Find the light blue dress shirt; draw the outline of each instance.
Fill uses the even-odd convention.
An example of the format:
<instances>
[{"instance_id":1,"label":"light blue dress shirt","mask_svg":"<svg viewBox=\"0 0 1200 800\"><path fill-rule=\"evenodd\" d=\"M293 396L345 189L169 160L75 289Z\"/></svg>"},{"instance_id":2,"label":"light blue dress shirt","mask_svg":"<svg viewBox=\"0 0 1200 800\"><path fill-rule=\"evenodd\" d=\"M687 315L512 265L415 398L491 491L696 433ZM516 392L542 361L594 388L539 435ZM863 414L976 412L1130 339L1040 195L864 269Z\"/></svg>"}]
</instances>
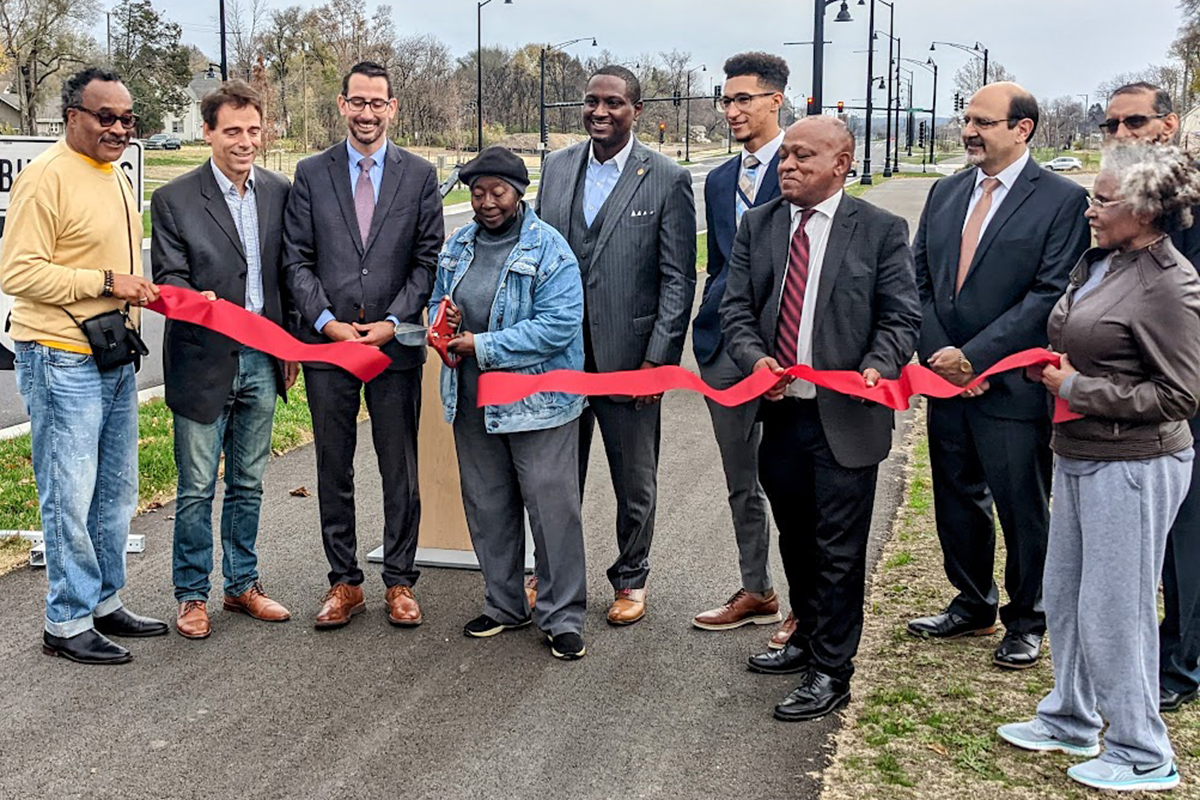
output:
<instances>
[{"instance_id":1,"label":"light blue dress shirt","mask_svg":"<svg viewBox=\"0 0 1200 800\"><path fill-rule=\"evenodd\" d=\"M604 204L616 185L627 163L632 150L633 140L632 135L624 148L606 162L601 163L596 159L594 146L590 147L586 171L584 193L584 213L586 224L590 227Z\"/></svg>"},{"instance_id":2,"label":"light blue dress shirt","mask_svg":"<svg viewBox=\"0 0 1200 800\"><path fill-rule=\"evenodd\" d=\"M239 193L235 184L210 160L212 171L235 224L246 259L247 267L244 307L255 314L262 314L264 306L259 228L255 187L255 176L253 166L247 179L244 195Z\"/></svg>"},{"instance_id":3,"label":"light blue dress shirt","mask_svg":"<svg viewBox=\"0 0 1200 800\"><path fill-rule=\"evenodd\" d=\"M375 202L378 203L383 176L387 150L389 146L385 135L383 146L373 155L369 157L375 162L368 174L370 178L374 192ZM348 161L351 198L353 197L356 189L358 178L362 170L358 163L365 157L354 148L347 137L346 142ZM325 309L318 318L314 326L318 332L322 331L325 325L337 319L330 309ZM393 315L389 315L385 318L396 326L400 321Z\"/></svg>"}]
</instances>

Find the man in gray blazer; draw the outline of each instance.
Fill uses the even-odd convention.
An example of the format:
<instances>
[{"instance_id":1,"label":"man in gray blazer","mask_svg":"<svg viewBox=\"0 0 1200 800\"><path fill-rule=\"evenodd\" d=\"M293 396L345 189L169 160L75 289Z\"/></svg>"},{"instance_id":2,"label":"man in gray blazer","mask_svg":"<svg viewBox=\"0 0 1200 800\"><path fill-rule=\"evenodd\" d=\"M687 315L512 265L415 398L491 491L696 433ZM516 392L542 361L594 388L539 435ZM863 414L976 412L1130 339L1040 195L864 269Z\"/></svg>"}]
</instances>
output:
<instances>
[{"instance_id":1,"label":"man in gray blazer","mask_svg":"<svg viewBox=\"0 0 1200 800\"><path fill-rule=\"evenodd\" d=\"M263 474L269 460L275 403L295 380L297 367L193 324L167 321L164 333L164 377L166 402L174 414L175 458L178 474L176 514L173 529L173 565L178 633L196 640L211 634L207 608L213 552L212 508L221 452L226 451L225 490L221 520L225 609L275 623L290 618L287 609L266 597L259 580L257 547ZM212 159L170 182L152 195L153 236L151 254L155 282L200 291L211 299L225 299L283 326L288 312L282 294L282 220L290 186L286 177L253 165L262 140L262 100L255 88L235 79L205 96L201 104L205 138L212 146Z\"/></svg>"},{"instance_id":2,"label":"man in gray blazer","mask_svg":"<svg viewBox=\"0 0 1200 800\"><path fill-rule=\"evenodd\" d=\"M417 437L425 347L401 347L393 338L398 322L420 322L432 289L444 228L435 170L429 163L387 141L386 130L397 106L387 72L378 64L362 61L345 76L337 107L348 122L349 138L298 164L285 218L285 263L288 286L302 320L298 337L310 343L351 340L378 347L393 360L389 369L365 385L365 400L373 422L372 435L382 479L384 502L384 579L389 622L401 626L417 626L423 619L412 589L419 574L414 565L420 514L417 463ZM364 608L363 573L357 562L353 465L362 382L341 368L305 364L305 384L314 424L322 532L331 586L315 622L318 628L342 627Z\"/></svg>"},{"instance_id":3,"label":"man in gray blazer","mask_svg":"<svg viewBox=\"0 0 1200 800\"><path fill-rule=\"evenodd\" d=\"M822 370L854 370L871 387L882 377L895 378L914 353L920 322L920 305L906 223L901 218L844 193L843 184L853 160L854 138L845 125L834 117L805 117L787 130L779 152L780 198L745 212L735 240L720 314L727 351L745 374L766 369L781 375L786 367L803 363ZM763 433L759 454L760 476L776 522L797 627L784 648L749 658L750 671L771 674L802 673L801 683L775 710L776 718L789 721L821 718L849 701L853 662L862 630L866 553L878 467L890 450L894 416L891 409L783 377L760 405Z\"/></svg>"},{"instance_id":4,"label":"man in gray blazer","mask_svg":"<svg viewBox=\"0 0 1200 800\"><path fill-rule=\"evenodd\" d=\"M690 173L642 145L631 132L642 108L640 83L633 73L621 66L605 66L590 78L584 97L583 124L592 139L546 157L537 198L537 214L566 238L579 261L585 296L585 370L603 372L650 368L680 362L695 290L696 232ZM599 422L618 505L617 534L620 553L607 573L616 596L607 621L621 626L639 621L645 614L645 589L654 524L660 433L660 396L642 397L595 397L581 419L580 484L582 492L594 424Z\"/></svg>"}]
</instances>

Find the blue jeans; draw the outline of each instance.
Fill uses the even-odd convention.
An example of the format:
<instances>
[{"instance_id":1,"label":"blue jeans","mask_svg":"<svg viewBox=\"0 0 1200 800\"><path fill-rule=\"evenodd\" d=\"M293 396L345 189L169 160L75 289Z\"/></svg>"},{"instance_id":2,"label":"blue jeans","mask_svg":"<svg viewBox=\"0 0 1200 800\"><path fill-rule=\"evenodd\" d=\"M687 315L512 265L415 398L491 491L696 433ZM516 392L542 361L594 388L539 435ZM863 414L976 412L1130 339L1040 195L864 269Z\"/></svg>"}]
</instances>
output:
<instances>
[{"instance_id":1,"label":"blue jeans","mask_svg":"<svg viewBox=\"0 0 1200 800\"><path fill-rule=\"evenodd\" d=\"M222 565L225 595L233 597L241 595L258 580L256 543L261 507L263 473L270 457L272 428L276 399L275 359L249 347L240 348L239 367L225 405L216 421L205 424L174 414L174 452L178 475L173 554L173 577L176 601L207 600L213 563L212 508L221 453L225 454L225 492L221 517Z\"/></svg>"},{"instance_id":2,"label":"blue jeans","mask_svg":"<svg viewBox=\"0 0 1200 800\"><path fill-rule=\"evenodd\" d=\"M31 421L33 467L39 495L49 587L46 600L46 633L69 638L93 628L93 616L105 616L123 607L118 593L125 583L125 553L130 521L136 510L138 491L138 418L135 373L132 365L100 373L91 357L27 342L16 342L15 363L17 381Z\"/></svg>"}]
</instances>

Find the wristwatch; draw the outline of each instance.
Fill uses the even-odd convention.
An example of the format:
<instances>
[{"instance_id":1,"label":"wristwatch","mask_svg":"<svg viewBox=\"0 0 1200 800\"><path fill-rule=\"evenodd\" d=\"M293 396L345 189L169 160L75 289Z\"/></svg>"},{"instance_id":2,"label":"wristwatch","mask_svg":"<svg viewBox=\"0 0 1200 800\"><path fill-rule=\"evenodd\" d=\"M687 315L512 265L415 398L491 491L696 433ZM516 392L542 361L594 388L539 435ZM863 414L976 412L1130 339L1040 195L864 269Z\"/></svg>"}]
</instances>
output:
<instances>
[{"instance_id":1,"label":"wristwatch","mask_svg":"<svg viewBox=\"0 0 1200 800\"><path fill-rule=\"evenodd\" d=\"M960 350L958 369L964 374L972 374L974 371L972 364Z\"/></svg>"}]
</instances>

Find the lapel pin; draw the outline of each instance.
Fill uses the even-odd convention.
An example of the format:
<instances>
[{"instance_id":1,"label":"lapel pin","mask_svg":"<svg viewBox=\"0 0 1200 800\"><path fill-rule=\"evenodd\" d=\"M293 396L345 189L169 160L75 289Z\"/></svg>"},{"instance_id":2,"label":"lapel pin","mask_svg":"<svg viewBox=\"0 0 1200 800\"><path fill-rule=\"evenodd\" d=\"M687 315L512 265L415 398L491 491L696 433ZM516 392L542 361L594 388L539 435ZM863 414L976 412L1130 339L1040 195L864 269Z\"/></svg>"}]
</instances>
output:
<instances>
[{"instance_id":1,"label":"lapel pin","mask_svg":"<svg viewBox=\"0 0 1200 800\"><path fill-rule=\"evenodd\" d=\"M645 169L643 168L639 168L636 173L639 177L645 173Z\"/></svg>"}]
</instances>

